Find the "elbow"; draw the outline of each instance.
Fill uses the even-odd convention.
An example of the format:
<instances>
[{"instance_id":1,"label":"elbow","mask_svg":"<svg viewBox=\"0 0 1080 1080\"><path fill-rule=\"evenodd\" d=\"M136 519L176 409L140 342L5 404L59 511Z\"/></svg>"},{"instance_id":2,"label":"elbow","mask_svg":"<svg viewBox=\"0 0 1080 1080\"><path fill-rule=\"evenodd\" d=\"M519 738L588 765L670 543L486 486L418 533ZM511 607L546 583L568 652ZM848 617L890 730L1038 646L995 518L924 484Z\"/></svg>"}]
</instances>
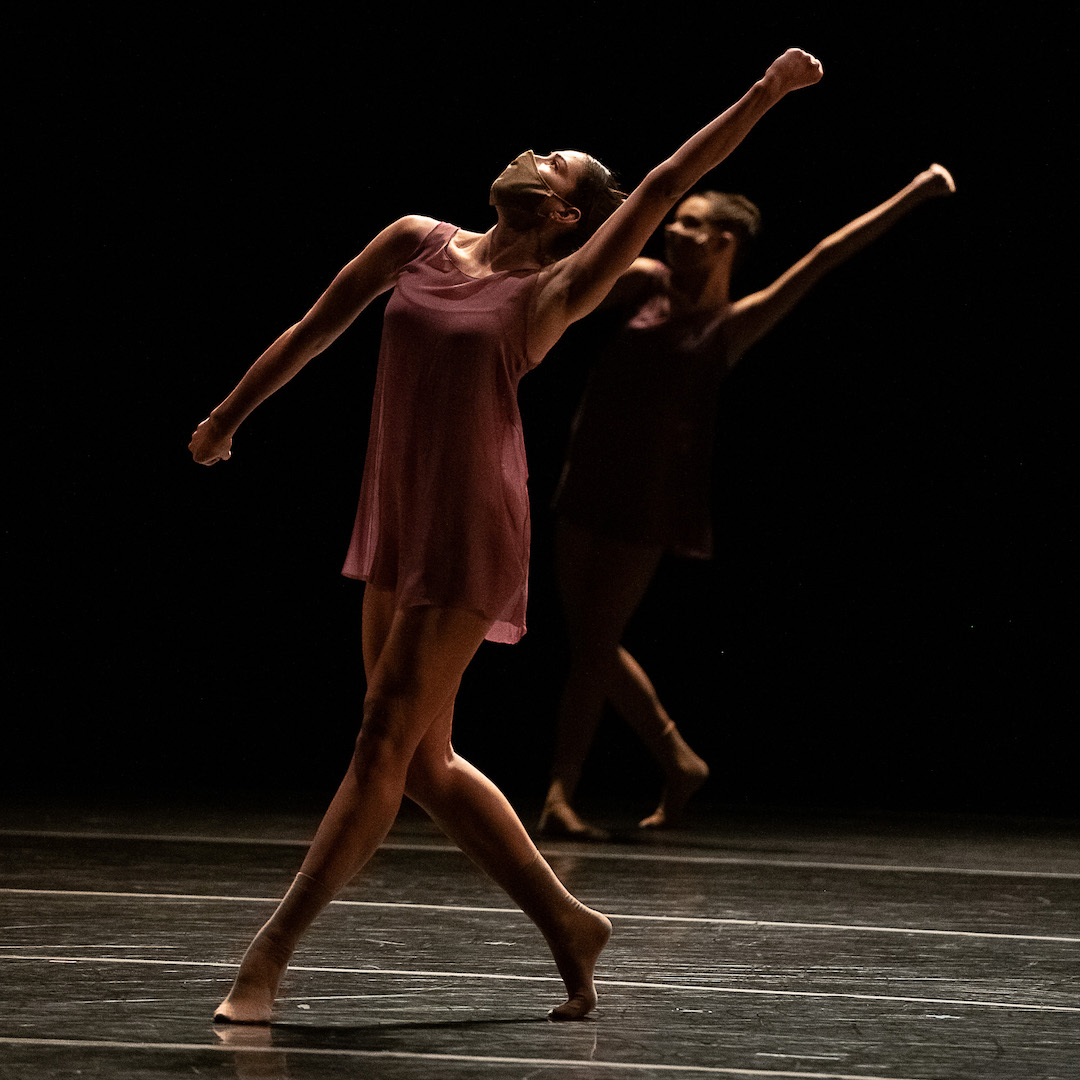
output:
<instances>
[{"instance_id":1,"label":"elbow","mask_svg":"<svg viewBox=\"0 0 1080 1080\"><path fill-rule=\"evenodd\" d=\"M811 253L812 263L817 271L821 273L833 268L843 261L843 252L840 239L836 237L828 237L818 243Z\"/></svg>"},{"instance_id":2,"label":"elbow","mask_svg":"<svg viewBox=\"0 0 1080 1080\"><path fill-rule=\"evenodd\" d=\"M686 181L670 159L652 169L641 182L637 189L644 200L651 204L669 209L686 193L693 181Z\"/></svg>"},{"instance_id":3,"label":"elbow","mask_svg":"<svg viewBox=\"0 0 1080 1080\"><path fill-rule=\"evenodd\" d=\"M288 351L305 362L322 353L335 339L337 335L316 323L310 323L305 320L294 325L287 333Z\"/></svg>"}]
</instances>

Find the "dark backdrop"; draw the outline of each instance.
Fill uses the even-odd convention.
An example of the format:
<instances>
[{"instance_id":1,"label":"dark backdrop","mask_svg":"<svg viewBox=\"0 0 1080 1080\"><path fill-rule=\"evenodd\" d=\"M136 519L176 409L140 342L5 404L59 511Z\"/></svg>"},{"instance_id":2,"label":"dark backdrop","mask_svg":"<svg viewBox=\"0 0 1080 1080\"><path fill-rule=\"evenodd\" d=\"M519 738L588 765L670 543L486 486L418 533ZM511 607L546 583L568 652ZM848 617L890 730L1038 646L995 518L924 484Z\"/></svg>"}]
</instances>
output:
<instances>
[{"instance_id":1,"label":"dark backdrop","mask_svg":"<svg viewBox=\"0 0 1080 1080\"><path fill-rule=\"evenodd\" d=\"M622 3L434 9L300 4L131 9L75 5L20 20L11 36L14 188L7 201L12 269L6 558L8 583L7 791L28 797L325 798L348 760L363 693L358 634L361 586L339 578L361 472L381 304L245 425L227 467L195 468L185 450L191 428L381 226L412 211L487 229L489 181L521 149L586 148L632 184L695 129L737 98L785 46L800 45L823 59L825 81L782 102L707 183L748 194L764 209L765 229L737 288L759 288L823 237L938 159L956 174L959 195L924 207L824 283L744 361L723 398L716 478L717 558L711 563L666 563L628 636L683 729L713 765L712 802L1073 813L1072 534L1067 531L1072 334L1064 340L1064 258L1074 249L1072 52L1053 20L971 23L935 4L889 24L864 5L799 12L673 3L644 18ZM535 505L530 633L519 647L485 646L466 679L456 744L524 802L542 793L564 651L551 577L549 499L590 357L586 333L572 333L521 386ZM590 764L586 791L650 808L657 782L639 747L611 721Z\"/></svg>"}]
</instances>

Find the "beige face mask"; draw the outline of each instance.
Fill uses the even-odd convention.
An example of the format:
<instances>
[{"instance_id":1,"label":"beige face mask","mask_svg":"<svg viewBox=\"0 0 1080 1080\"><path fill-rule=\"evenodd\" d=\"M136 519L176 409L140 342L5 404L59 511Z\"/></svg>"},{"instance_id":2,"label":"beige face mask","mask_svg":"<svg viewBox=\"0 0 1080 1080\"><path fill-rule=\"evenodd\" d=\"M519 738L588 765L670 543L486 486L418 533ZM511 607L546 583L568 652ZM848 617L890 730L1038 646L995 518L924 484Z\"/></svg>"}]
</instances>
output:
<instances>
[{"instance_id":1,"label":"beige face mask","mask_svg":"<svg viewBox=\"0 0 1080 1080\"><path fill-rule=\"evenodd\" d=\"M539 208L545 198L554 197L571 209L570 204L546 183L539 172L534 152L530 149L514 159L493 183L490 191L489 204L503 209L539 213Z\"/></svg>"}]
</instances>

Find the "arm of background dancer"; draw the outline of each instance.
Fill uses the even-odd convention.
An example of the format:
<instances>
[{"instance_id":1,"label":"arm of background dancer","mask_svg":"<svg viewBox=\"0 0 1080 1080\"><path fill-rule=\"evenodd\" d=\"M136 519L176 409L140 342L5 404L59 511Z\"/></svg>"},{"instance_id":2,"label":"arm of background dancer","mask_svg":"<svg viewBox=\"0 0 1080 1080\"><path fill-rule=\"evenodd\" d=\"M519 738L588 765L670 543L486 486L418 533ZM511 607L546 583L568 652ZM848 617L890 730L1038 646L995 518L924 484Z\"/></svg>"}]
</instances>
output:
<instances>
[{"instance_id":1,"label":"arm of background dancer","mask_svg":"<svg viewBox=\"0 0 1080 1080\"><path fill-rule=\"evenodd\" d=\"M584 246L555 266L541 302L541 317L548 316L553 326L566 325L586 315L596 307L637 256L673 206L696 183L735 149L763 115L789 92L817 82L822 77L822 66L812 56L798 49L790 49L772 63L764 76L738 101L682 145L672 156L654 168Z\"/></svg>"},{"instance_id":2,"label":"arm of background dancer","mask_svg":"<svg viewBox=\"0 0 1080 1080\"><path fill-rule=\"evenodd\" d=\"M886 201L852 221L824 239L769 286L736 302L724 323L725 338L728 343L728 357L736 359L777 324L805 295L820 278L881 236L907 213L925 200L955 192L955 184L947 170L935 163Z\"/></svg>"},{"instance_id":3,"label":"arm of background dancer","mask_svg":"<svg viewBox=\"0 0 1080 1080\"><path fill-rule=\"evenodd\" d=\"M232 392L197 428L188 447L197 463L210 465L230 457L232 439L238 427L255 408L294 377L309 361L327 348L379 294L392 287L402 266L410 259L421 241L435 224L430 218L408 217L399 220L386 228L357 256L338 273L331 284L305 316L275 340L248 370Z\"/></svg>"}]
</instances>

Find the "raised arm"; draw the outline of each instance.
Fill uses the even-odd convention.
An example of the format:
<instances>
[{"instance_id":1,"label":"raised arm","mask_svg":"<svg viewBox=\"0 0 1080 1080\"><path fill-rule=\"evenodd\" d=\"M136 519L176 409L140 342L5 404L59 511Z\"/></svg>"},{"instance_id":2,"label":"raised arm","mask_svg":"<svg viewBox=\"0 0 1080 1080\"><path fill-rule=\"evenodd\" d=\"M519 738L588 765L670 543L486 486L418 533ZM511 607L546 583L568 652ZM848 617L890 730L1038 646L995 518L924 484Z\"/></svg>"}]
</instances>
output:
<instances>
[{"instance_id":1,"label":"raised arm","mask_svg":"<svg viewBox=\"0 0 1080 1080\"><path fill-rule=\"evenodd\" d=\"M738 145L763 115L789 92L816 83L822 76L821 64L813 57L799 49L789 49L771 64L763 77L738 101L682 145L673 155L654 168L580 250L556 264L545 282L538 303L538 336L546 347L571 323L595 309L622 273L627 270L674 204Z\"/></svg>"},{"instance_id":2,"label":"raised arm","mask_svg":"<svg viewBox=\"0 0 1080 1080\"><path fill-rule=\"evenodd\" d=\"M736 302L725 322L725 338L728 344L728 361L733 362L783 318L821 277L881 236L903 216L928 199L954 193L955 185L949 171L935 163L886 201L829 235L769 286Z\"/></svg>"},{"instance_id":3,"label":"raised arm","mask_svg":"<svg viewBox=\"0 0 1080 1080\"><path fill-rule=\"evenodd\" d=\"M235 388L195 430L188 448L198 464L211 465L230 458L233 435L245 418L262 402L296 375L309 361L327 348L355 319L372 300L393 286L400 270L414 253L418 245L436 223L424 217L409 217L400 219L379 233L364 250L338 273L331 284L305 316L274 341L247 371Z\"/></svg>"}]
</instances>

